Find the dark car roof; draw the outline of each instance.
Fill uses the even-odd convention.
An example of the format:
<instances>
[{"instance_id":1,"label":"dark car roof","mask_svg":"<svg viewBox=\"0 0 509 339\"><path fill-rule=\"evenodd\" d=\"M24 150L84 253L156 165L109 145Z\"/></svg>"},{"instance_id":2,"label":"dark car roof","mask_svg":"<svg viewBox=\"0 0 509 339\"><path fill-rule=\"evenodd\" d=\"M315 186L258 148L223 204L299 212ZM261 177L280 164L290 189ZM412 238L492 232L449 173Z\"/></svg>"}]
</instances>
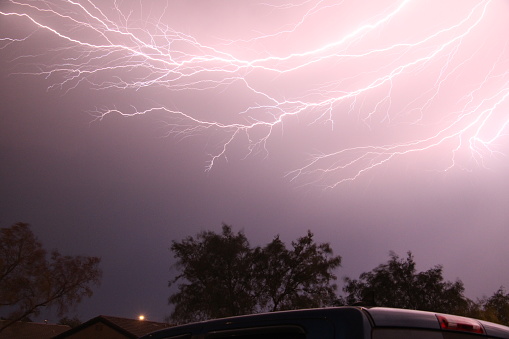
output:
<instances>
[{"instance_id":1,"label":"dark car roof","mask_svg":"<svg viewBox=\"0 0 509 339\"><path fill-rule=\"evenodd\" d=\"M257 314L218 319L177 326L158 332L145 338L158 338L160 334L175 336L182 334L190 334L194 335L206 333L211 330L224 330L263 325L268 326L274 326L282 324L288 325L297 324L306 319L323 319L335 323L341 322L341 326L348 327L351 332L361 331L365 324L369 323L374 327L411 328L432 329L437 330L441 329L437 316L442 314L432 312L376 307L371 308L359 307L336 307L332 308L326 308L286 311ZM487 335L500 338L509 339L509 327L482 321L478 321L483 327Z\"/></svg>"},{"instance_id":2,"label":"dark car roof","mask_svg":"<svg viewBox=\"0 0 509 339\"><path fill-rule=\"evenodd\" d=\"M337 322L341 322L352 331L355 331L362 322L367 320L360 307L337 307L335 308L326 308L298 310L263 313L231 317L205 321L172 327L165 330L156 332L150 335L145 338L159 338L163 332L165 336L176 336L186 334L199 335L207 332L211 330L224 330L260 326L277 326L282 324L287 325L299 325L305 320L319 319Z\"/></svg>"}]
</instances>

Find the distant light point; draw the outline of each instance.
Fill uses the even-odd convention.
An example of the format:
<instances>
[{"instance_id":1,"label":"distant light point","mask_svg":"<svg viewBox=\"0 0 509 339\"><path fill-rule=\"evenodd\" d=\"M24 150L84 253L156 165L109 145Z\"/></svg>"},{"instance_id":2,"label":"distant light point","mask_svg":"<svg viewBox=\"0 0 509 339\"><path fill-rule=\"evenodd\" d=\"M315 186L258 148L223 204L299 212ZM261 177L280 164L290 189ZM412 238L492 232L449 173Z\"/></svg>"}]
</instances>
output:
<instances>
[{"instance_id":1,"label":"distant light point","mask_svg":"<svg viewBox=\"0 0 509 339\"><path fill-rule=\"evenodd\" d=\"M141 321L145 320L145 316L143 315L139 315L138 319Z\"/></svg>"}]
</instances>

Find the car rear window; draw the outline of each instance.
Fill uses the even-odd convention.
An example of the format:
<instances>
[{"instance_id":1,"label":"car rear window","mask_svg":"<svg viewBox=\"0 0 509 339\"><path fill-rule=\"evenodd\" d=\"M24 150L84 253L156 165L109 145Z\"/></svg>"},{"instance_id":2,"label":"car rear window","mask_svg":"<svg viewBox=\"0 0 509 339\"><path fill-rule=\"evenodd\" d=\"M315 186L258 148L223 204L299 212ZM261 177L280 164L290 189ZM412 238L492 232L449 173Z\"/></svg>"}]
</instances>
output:
<instances>
[{"instance_id":1,"label":"car rear window","mask_svg":"<svg viewBox=\"0 0 509 339\"><path fill-rule=\"evenodd\" d=\"M480 338L489 339L490 337L483 335L450 331L431 330L421 329L392 328L391 328L378 328L373 330L372 339L442 339L476 339Z\"/></svg>"},{"instance_id":2,"label":"car rear window","mask_svg":"<svg viewBox=\"0 0 509 339\"><path fill-rule=\"evenodd\" d=\"M373 330L372 339L410 339L408 338L417 339L444 339L441 331L426 330L417 329L385 328L378 328Z\"/></svg>"},{"instance_id":3,"label":"car rear window","mask_svg":"<svg viewBox=\"0 0 509 339\"><path fill-rule=\"evenodd\" d=\"M236 339L306 339L305 331L300 326L269 326L267 327L261 327L236 329L212 332L206 335L206 339L215 339L230 338L234 337Z\"/></svg>"}]
</instances>

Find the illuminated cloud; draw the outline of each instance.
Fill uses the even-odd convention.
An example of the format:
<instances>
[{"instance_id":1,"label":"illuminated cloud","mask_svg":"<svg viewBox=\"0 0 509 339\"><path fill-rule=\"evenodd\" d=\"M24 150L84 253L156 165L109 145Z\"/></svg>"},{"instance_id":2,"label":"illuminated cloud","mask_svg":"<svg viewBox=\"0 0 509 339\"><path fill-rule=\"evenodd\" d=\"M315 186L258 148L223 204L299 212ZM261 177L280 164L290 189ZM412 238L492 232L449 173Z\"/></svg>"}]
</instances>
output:
<instances>
[{"instance_id":1,"label":"illuminated cloud","mask_svg":"<svg viewBox=\"0 0 509 339\"><path fill-rule=\"evenodd\" d=\"M20 29L0 38L0 48L20 51L13 59L18 72L47 78L50 88L67 92L80 88L112 92L127 91L132 102L113 102L106 108L89 108L98 120L112 114L134 116L157 113L166 115L167 134L181 138L208 135L210 157L205 170L211 170L217 162L227 158L234 148L245 147L243 155L270 154L275 133L288 139L285 145L299 158L291 163L285 176L300 185L311 184L331 188L356 179L383 166L418 164L416 170L436 170L488 168L506 151L509 128L509 56L507 40L509 4L504 0L481 1L315 1L277 2L235 1L174 1L165 3L140 1L34 1L26 2L11 1L0 8L0 14Z\"/></svg>"}]
</instances>

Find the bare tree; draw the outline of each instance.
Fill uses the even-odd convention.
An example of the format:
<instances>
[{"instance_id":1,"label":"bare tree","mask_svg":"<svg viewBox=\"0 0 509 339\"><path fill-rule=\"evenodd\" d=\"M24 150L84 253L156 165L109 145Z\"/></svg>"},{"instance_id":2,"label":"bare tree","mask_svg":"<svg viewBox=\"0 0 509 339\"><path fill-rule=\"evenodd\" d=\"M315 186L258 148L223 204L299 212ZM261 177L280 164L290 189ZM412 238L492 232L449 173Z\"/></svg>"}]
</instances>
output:
<instances>
[{"instance_id":1,"label":"bare tree","mask_svg":"<svg viewBox=\"0 0 509 339\"><path fill-rule=\"evenodd\" d=\"M0 234L0 306L9 309L8 319L0 328L0 332L14 323L30 315L37 315L42 308L55 307L61 316L68 308L82 301L83 297L90 297L93 293L91 286L99 284L102 273L99 268L100 258L96 257L70 256L61 255L57 250L52 251L48 260L47 253L31 231L29 225L25 223L17 223L10 227L1 229Z\"/></svg>"}]
</instances>

